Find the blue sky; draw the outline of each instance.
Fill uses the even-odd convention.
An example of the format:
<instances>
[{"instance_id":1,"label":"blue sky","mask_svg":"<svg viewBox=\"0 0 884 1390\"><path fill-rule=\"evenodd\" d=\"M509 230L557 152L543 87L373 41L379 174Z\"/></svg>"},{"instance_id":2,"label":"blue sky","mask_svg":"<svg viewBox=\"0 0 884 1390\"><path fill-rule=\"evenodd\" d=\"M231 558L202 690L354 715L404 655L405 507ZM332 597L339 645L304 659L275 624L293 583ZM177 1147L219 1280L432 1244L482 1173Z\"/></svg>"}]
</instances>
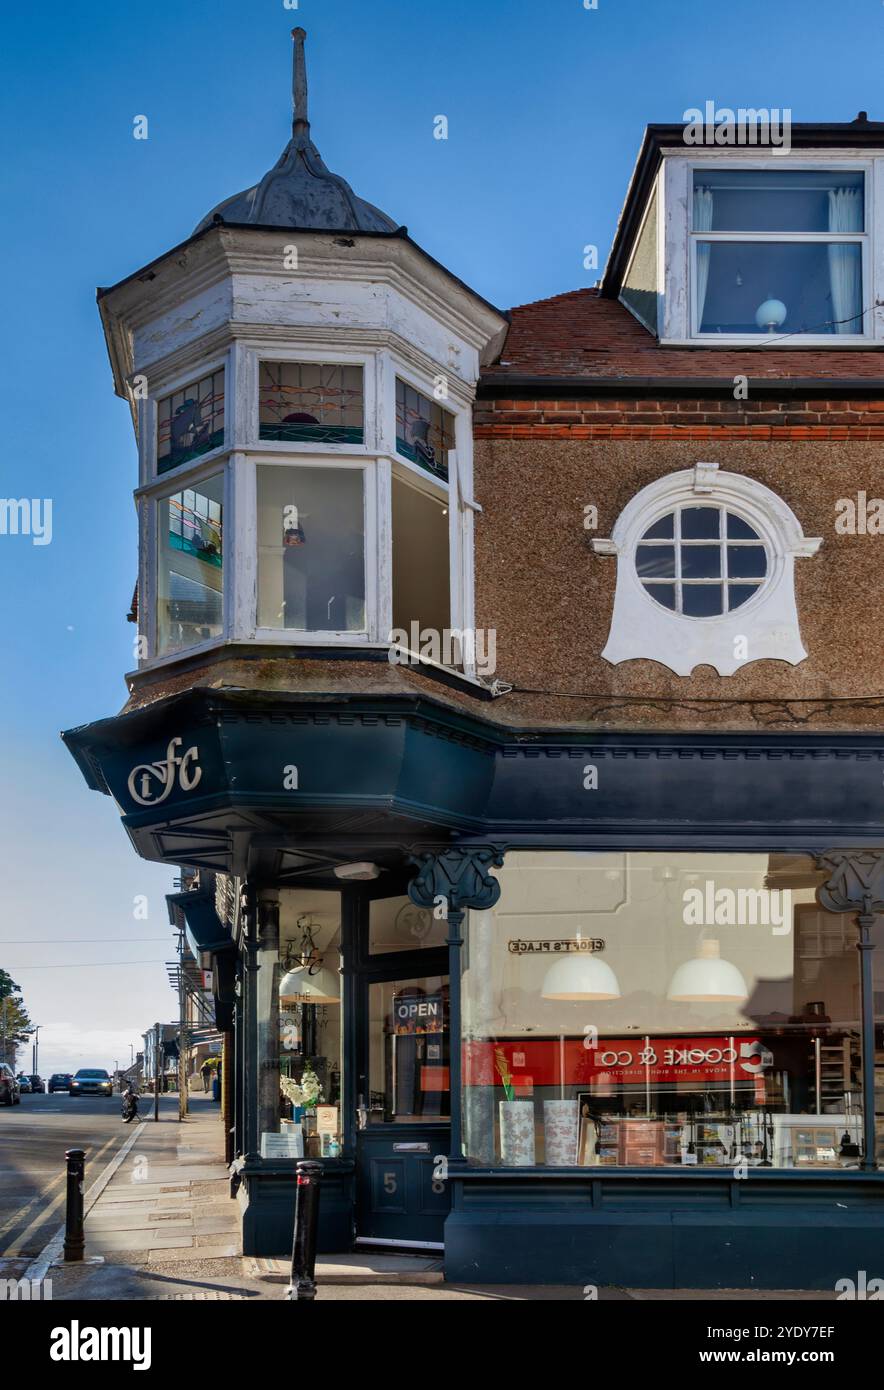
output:
<instances>
[{"instance_id":1,"label":"blue sky","mask_svg":"<svg viewBox=\"0 0 884 1390\"><path fill-rule=\"evenodd\" d=\"M604 261L645 123L680 120L688 106L790 106L794 120L851 120L861 107L880 120L884 16L882 0L745 0L737 7L677 0L600 0L592 11L579 0L457 0L419 5L399 0L210 0L153 0L150 5L42 0L39 6L6 7L0 88L5 212L0 222L5 347L0 389L4 442L0 496L53 499L53 540L41 547L24 537L0 536L0 707L4 711L0 964L17 977L41 1034L41 1070L121 1060L156 1016L174 1016L162 962L172 951L163 898L171 873L136 859L109 800L87 790L57 731L115 712L123 704L135 630L124 621L136 574L135 453L127 408L115 398L94 300L95 286L112 284L185 238L215 202L253 183L275 162L289 135L290 27L306 27L312 134L328 165L399 222L435 257L501 308L592 283L597 276L583 269L583 246L596 244ZM449 140L433 139L434 116L448 116ZM149 897L148 921L132 917L136 894ZM149 139L133 140L133 119L148 116Z\"/></svg>"}]
</instances>

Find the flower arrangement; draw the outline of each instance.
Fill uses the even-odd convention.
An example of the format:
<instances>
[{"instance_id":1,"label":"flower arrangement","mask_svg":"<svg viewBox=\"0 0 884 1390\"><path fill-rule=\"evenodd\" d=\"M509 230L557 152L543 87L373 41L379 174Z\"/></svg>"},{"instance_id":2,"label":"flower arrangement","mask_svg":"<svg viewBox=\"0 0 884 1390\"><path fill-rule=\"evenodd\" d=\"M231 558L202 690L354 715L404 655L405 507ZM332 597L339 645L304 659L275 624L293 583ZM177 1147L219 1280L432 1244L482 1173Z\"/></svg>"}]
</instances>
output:
<instances>
[{"instance_id":1,"label":"flower arrangement","mask_svg":"<svg viewBox=\"0 0 884 1390\"><path fill-rule=\"evenodd\" d=\"M280 1077L280 1086L281 1094L295 1106L310 1109L322 1102L323 1098L322 1088L318 1077L312 1069L305 1067L300 1083L289 1077Z\"/></svg>"},{"instance_id":2,"label":"flower arrangement","mask_svg":"<svg viewBox=\"0 0 884 1390\"><path fill-rule=\"evenodd\" d=\"M512 1083L512 1078L505 1055L501 1046L495 1049L495 1063L507 1101L513 1101L515 1094L515 1089Z\"/></svg>"}]
</instances>

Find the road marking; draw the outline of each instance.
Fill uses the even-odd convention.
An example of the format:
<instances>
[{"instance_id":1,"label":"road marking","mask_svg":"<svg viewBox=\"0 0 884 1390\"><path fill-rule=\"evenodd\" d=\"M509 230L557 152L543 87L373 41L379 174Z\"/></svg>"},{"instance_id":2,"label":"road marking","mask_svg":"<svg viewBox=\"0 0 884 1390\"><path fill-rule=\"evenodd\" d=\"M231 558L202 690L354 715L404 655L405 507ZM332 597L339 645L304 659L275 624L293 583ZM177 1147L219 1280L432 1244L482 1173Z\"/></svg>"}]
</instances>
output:
<instances>
[{"instance_id":1,"label":"road marking","mask_svg":"<svg viewBox=\"0 0 884 1390\"><path fill-rule=\"evenodd\" d=\"M32 1208L44 1202L50 1192L61 1184L66 1184L66 1170L62 1172L23 1207L18 1209L0 1228L0 1237L6 1234L12 1229L21 1224L22 1220L27 1218ZM62 1189L47 1207L41 1207L40 1211L11 1246L0 1252L3 1258L14 1258L18 1257L20 1247L30 1233L45 1220L47 1216L64 1200L66 1192ZM100 1159L115 1141L111 1138L91 1155L87 1149L87 1158L93 1161Z\"/></svg>"},{"instance_id":2,"label":"road marking","mask_svg":"<svg viewBox=\"0 0 884 1390\"><path fill-rule=\"evenodd\" d=\"M147 1123L144 1119L89 1189L84 1198L84 1218L89 1212L103 1192L129 1152L138 1140ZM26 1269L23 1278L41 1281L45 1278L51 1263L61 1257L63 1251L65 1228L63 1224L36 1258Z\"/></svg>"}]
</instances>

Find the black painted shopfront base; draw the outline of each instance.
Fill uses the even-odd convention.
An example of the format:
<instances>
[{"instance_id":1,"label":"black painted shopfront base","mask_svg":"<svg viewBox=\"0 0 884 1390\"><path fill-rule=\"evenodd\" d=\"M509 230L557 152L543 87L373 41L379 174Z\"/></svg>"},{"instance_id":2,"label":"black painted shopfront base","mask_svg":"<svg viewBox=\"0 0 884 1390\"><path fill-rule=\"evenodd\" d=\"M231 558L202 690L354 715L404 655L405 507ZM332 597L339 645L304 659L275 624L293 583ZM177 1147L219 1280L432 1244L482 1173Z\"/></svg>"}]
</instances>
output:
<instances>
[{"instance_id":1,"label":"black painted shopfront base","mask_svg":"<svg viewBox=\"0 0 884 1390\"><path fill-rule=\"evenodd\" d=\"M600 1177L520 1173L476 1173L452 1176L453 1206L445 1226L445 1279L493 1283L535 1283L658 1288L705 1289L735 1288L833 1290L839 1278L884 1276L884 1174L851 1172L779 1173L755 1169L743 1180L712 1172L654 1174L639 1170Z\"/></svg>"},{"instance_id":2,"label":"black painted shopfront base","mask_svg":"<svg viewBox=\"0 0 884 1390\"><path fill-rule=\"evenodd\" d=\"M241 1169L242 1179L237 1195L242 1217L242 1254L274 1257L289 1256L292 1249L296 1188L295 1159L285 1163L246 1165ZM320 1194L318 1246L319 1254L349 1251L353 1246L354 1224L353 1164L347 1160L324 1163Z\"/></svg>"}]
</instances>

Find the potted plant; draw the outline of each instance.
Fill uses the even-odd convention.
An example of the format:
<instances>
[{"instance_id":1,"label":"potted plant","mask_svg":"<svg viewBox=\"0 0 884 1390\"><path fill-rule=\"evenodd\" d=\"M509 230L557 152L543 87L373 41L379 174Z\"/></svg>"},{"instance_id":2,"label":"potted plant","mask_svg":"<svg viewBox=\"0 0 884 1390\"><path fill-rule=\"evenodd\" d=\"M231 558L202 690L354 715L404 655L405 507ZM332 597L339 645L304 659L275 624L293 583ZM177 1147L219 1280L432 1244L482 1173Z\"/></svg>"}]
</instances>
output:
<instances>
[{"instance_id":1,"label":"potted plant","mask_svg":"<svg viewBox=\"0 0 884 1390\"><path fill-rule=\"evenodd\" d=\"M507 1166L533 1166L535 1161L534 1100L516 1100L511 1074L502 1048L498 1047L495 1051L495 1063L506 1099L499 1102L501 1163Z\"/></svg>"}]
</instances>

